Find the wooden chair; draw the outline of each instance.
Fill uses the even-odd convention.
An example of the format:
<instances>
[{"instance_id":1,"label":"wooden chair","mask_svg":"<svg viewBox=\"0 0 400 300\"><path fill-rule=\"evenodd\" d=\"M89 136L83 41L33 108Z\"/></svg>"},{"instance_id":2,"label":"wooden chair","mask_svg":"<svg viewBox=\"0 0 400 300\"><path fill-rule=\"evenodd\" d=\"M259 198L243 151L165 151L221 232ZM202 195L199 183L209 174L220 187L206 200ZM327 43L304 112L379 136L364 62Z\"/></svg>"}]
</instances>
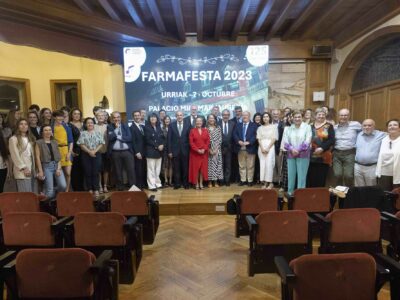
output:
<instances>
[{"instance_id":1,"label":"wooden chair","mask_svg":"<svg viewBox=\"0 0 400 300\"><path fill-rule=\"evenodd\" d=\"M118 262L111 260L112 251L105 251L97 258L91 253L82 249L76 248L74 249L25 249L18 253L15 260L3 266L1 273L1 278L6 282L8 290L8 299L12 300L27 299L84 299L107 300L116 300L118 297Z\"/></svg>"},{"instance_id":2,"label":"wooden chair","mask_svg":"<svg viewBox=\"0 0 400 300\"><path fill-rule=\"evenodd\" d=\"M279 202L278 195L277 191L273 189L259 189L255 190L246 190L242 192L240 196L235 194L234 199L236 203L237 210L235 224L235 236L238 237L246 235L249 235L249 227L246 220L246 216L250 215L254 217L260 213L264 211L278 211L281 207L281 203Z\"/></svg>"},{"instance_id":3,"label":"wooden chair","mask_svg":"<svg viewBox=\"0 0 400 300\"><path fill-rule=\"evenodd\" d=\"M291 261L289 265L284 257L276 257L275 261L281 281L282 295L282 300L289 300L293 299L300 300L332 300L345 299L370 300L377 299L377 294L385 282L390 280L390 271L382 266L376 264L375 260L371 255L364 253L348 253L346 254L340 254L304 255Z\"/></svg>"},{"instance_id":4,"label":"wooden chair","mask_svg":"<svg viewBox=\"0 0 400 300\"><path fill-rule=\"evenodd\" d=\"M49 201L46 197L30 192L5 192L0 194L0 212L2 216L9 212L32 212L49 211Z\"/></svg>"},{"instance_id":5,"label":"wooden chair","mask_svg":"<svg viewBox=\"0 0 400 300\"><path fill-rule=\"evenodd\" d=\"M387 246L387 254L391 257L398 261L400 260L400 211L398 211L395 215L387 212L382 212L382 215L384 219L383 226L386 230L388 234L383 238L391 243Z\"/></svg>"},{"instance_id":6,"label":"wooden chair","mask_svg":"<svg viewBox=\"0 0 400 300\"><path fill-rule=\"evenodd\" d=\"M129 284L133 283L142 257L142 225L137 223L137 217L131 217L127 220L122 214L113 212L101 212L87 213L84 212L76 214L74 220L68 223L66 227L66 247L79 247L88 250L97 255L101 253L105 250L113 250L113 259L119 260L120 272L120 283Z\"/></svg>"},{"instance_id":7,"label":"wooden chair","mask_svg":"<svg viewBox=\"0 0 400 300\"><path fill-rule=\"evenodd\" d=\"M312 253L312 242L310 222L316 222L308 218L307 212L293 210L291 211L272 211L262 212L255 218L249 215L246 218L250 228L250 247L248 257L248 272L249 276L253 276L258 273L272 273L276 272L274 261L274 256L282 256L289 260L308 253Z\"/></svg>"},{"instance_id":8,"label":"wooden chair","mask_svg":"<svg viewBox=\"0 0 400 300\"><path fill-rule=\"evenodd\" d=\"M332 198L328 188L302 188L295 190L293 196L288 198L288 210L301 210L305 211L310 214L319 213L325 215L331 211L334 205L334 201L330 202Z\"/></svg>"},{"instance_id":9,"label":"wooden chair","mask_svg":"<svg viewBox=\"0 0 400 300\"><path fill-rule=\"evenodd\" d=\"M381 219L380 212L374 208L356 208L354 209L343 209L335 210L324 217L318 214L315 215L320 221L322 225L321 232L321 245L319 249L319 253L338 253L359 252L382 253L382 248L380 235L381 223Z\"/></svg>"},{"instance_id":10,"label":"wooden chair","mask_svg":"<svg viewBox=\"0 0 400 300\"><path fill-rule=\"evenodd\" d=\"M58 217L71 217L75 216L78 212L94 212L100 210L101 205L99 201L95 200L92 194L88 192L61 192L57 194L55 204L56 202L56 211Z\"/></svg>"},{"instance_id":11,"label":"wooden chair","mask_svg":"<svg viewBox=\"0 0 400 300\"><path fill-rule=\"evenodd\" d=\"M53 216L47 213L41 212L10 212L5 215L0 223L2 235L2 244L3 250L18 250L26 248L30 248L63 247L63 232L65 223L68 221L66 218L58 220Z\"/></svg>"},{"instance_id":12,"label":"wooden chair","mask_svg":"<svg viewBox=\"0 0 400 300\"><path fill-rule=\"evenodd\" d=\"M107 200L106 205L108 211L120 213L127 217L137 217L138 221L143 227L143 243L147 245L149 244L153 244L159 225L159 202L155 200L154 196L148 197L146 193L142 191L118 191L112 193L111 197Z\"/></svg>"}]
</instances>

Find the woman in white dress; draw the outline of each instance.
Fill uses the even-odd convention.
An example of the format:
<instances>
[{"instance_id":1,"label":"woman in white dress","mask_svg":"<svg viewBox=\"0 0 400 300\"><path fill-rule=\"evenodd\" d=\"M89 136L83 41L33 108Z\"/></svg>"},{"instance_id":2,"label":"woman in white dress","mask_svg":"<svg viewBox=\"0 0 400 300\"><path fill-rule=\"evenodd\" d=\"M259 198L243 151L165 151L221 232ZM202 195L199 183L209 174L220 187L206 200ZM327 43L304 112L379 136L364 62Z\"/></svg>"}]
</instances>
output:
<instances>
[{"instance_id":1,"label":"woman in white dress","mask_svg":"<svg viewBox=\"0 0 400 300\"><path fill-rule=\"evenodd\" d=\"M259 145L258 153L260 165L260 181L264 183L263 188L267 188L269 189L273 188L273 172L275 164L275 155L274 144L278 137L278 133L277 126L272 123L272 118L269 112L265 112L262 116L261 126L258 127L257 132L257 138Z\"/></svg>"}]
</instances>

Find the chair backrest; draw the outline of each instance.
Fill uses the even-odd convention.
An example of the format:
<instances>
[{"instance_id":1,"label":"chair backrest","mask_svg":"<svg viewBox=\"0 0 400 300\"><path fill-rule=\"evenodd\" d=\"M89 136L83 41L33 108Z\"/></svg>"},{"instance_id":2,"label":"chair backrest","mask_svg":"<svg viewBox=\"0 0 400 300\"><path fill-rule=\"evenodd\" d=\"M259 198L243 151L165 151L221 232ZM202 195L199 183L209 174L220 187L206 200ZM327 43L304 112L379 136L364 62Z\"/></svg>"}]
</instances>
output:
<instances>
[{"instance_id":1,"label":"chair backrest","mask_svg":"<svg viewBox=\"0 0 400 300\"><path fill-rule=\"evenodd\" d=\"M294 190L294 197L293 210L303 210L307 212L330 212L330 193L328 188L303 188Z\"/></svg>"},{"instance_id":2,"label":"chair backrest","mask_svg":"<svg viewBox=\"0 0 400 300\"><path fill-rule=\"evenodd\" d=\"M54 235L52 234L51 225L56 219L49 214L42 212L9 212L3 218L3 230L4 244L7 246L54 246L55 244Z\"/></svg>"},{"instance_id":3,"label":"chair backrest","mask_svg":"<svg viewBox=\"0 0 400 300\"><path fill-rule=\"evenodd\" d=\"M326 218L331 221L331 229L329 235L329 241L335 243L367 242L378 242L380 239L380 228L381 224L380 213L376 208L355 208L353 209L341 209L335 210L327 215Z\"/></svg>"},{"instance_id":4,"label":"chair backrest","mask_svg":"<svg viewBox=\"0 0 400 300\"><path fill-rule=\"evenodd\" d=\"M38 197L35 193L29 192L6 192L0 194L0 209L2 217L9 212L40 212L40 201Z\"/></svg>"},{"instance_id":5,"label":"chair backrest","mask_svg":"<svg viewBox=\"0 0 400 300\"><path fill-rule=\"evenodd\" d=\"M95 261L95 257L92 253L82 249L73 248L67 249L26 249L19 252L16 258L16 268L18 293L21 298L34 298L41 299L50 298L54 299L63 298L69 298L88 297L92 296L94 291L93 278L89 270Z\"/></svg>"},{"instance_id":6,"label":"chair backrest","mask_svg":"<svg viewBox=\"0 0 400 300\"><path fill-rule=\"evenodd\" d=\"M91 193L87 192L61 192L57 194L56 202L57 200L57 215L61 217L71 216L75 216L78 212L94 212L95 210L93 202L93 197Z\"/></svg>"},{"instance_id":7,"label":"chair backrest","mask_svg":"<svg viewBox=\"0 0 400 300\"><path fill-rule=\"evenodd\" d=\"M84 213L75 214L74 223L74 228L75 246L122 246L126 245L126 237L124 233L123 227L127 219L122 214L113 212L106 212Z\"/></svg>"},{"instance_id":8,"label":"chair backrest","mask_svg":"<svg viewBox=\"0 0 400 300\"><path fill-rule=\"evenodd\" d=\"M112 193L111 198L111 212L118 212L126 216L133 216L148 215L149 211L148 204L148 197L146 193L142 191L118 191Z\"/></svg>"},{"instance_id":9,"label":"chair backrest","mask_svg":"<svg viewBox=\"0 0 400 300\"><path fill-rule=\"evenodd\" d=\"M307 244L309 232L308 227L308 214L304 211L300 211L293 210L289 211L271 211L261 212L255 219L259 227L256 239L257 244L267 244L271 245L278 244Z\"/></svg>"},{"instance_id":10,"label":"chair backrest","mask_svg":"<svg viewBox=\"0 0 400 300\"><path fill-rule=\"evenodd\" d=\"M397 194L397 198L395 200L395 208L398 210L400 210L400 188L395 188L397 189L392 190L392 193Z\"/></svg>"},{"instance_id":11,"label":"chair backrest","mask_svg":"<svg viewBox=\"0 0 400 300\"><path fill-rule=\"evenodd\" d=\"M366 300L375 299L376 294L375 290L376 274L376 264L372 256L365 253L353 253L349 254L336 254L304 255L291 261L290 265L296 276L296 280L293 287L293 295L295 300L326 300L349 299Z\"/></svg>"},{"instance_id":12,"label":"chair backrest","mask_svg":"<svg viewBox=\"0 0 400 300\"><path fill-rule=\"evenodd\" d=\"M246 190L242 192L241 196L240 213L243 214L258 214L263 211L278 211L278 194L276 190L270 189L258 189L256 190Z\"/></svg>"}]
</instances>

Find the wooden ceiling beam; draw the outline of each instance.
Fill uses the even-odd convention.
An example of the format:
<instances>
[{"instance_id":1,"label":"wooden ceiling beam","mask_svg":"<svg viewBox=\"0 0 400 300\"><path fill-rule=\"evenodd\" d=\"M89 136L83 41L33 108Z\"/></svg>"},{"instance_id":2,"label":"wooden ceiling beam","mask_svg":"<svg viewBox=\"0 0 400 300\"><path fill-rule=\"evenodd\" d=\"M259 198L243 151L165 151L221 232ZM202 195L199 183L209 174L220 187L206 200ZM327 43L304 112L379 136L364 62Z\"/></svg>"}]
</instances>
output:
<instances>
[{"instance_id":1,"label":"wooden ceiling beam","mask_svg":"<svg viewBox=\"0 0 400 300\"><path fill-rule=\"evenodd\" d=\"M336 48L342 48L352 42L361 37L372 30L400 13L400 4L398 0L382 0L372 9L368 11L354 22L350 25L346 27L346 30L342 30L338 32L338 34L333 37L334 42Z\"/></svg>"},{"instance_id":2,"label":"wooden ceiling beam","mask_svg":"<svg viewBox=\"0 0 400 300\"><path fill-rule=\"evenodd\" d=\"M317 31L320 31L322 25L324 21L326 21L333 12L344 4L350 0L337 0L335 1L334 1L333 5L329 7L322 11L322 12L318 17L317 19L314 19L310 26L305 30L301 36L302 39L311 38L313 38Z\"/></svg>"},{"instance_id":3,"label":"wooden ceiling beam","mask_svg":"<svg viewBox=\"0 0 400 300\"><path fill-rule=\"evenodd\" d=\"M316 7L320 2L320 0L311 0L307 7L303 11L301 14L290 27L283 35L281 39L283 40L287 40L306 20L312 13Z\"/></svg>"},{"instance_id":4,"label":"wooden ceiling beam","mask_svg":"<svg viewBox=\"0 0 400 300\"><path fill-rule=\"evenodd\" d=\"M183 42L187 41L186 40L186 35L184 22L182 9L181 0L172 0L172 5L175 18L178 32L179 39Z\"/></svg>"},{"instance_id":5,"label":"wooden ceiling beam","mask_svg":"<svg viewBox=\"0 0 400 300\"><path fill-rule=\"evenodd\" d=\"M248 40L253 40L255 39L257 34L266 20L271 10L273 5L276 1L277 0L266 0L259 14L258 15L256 20L248 36Z\"/></svg>"},{"instance_id":6,"label":"wooden ceiling beam","mask_svg":"<svg viewBox=\"0 0 400 300\"><path fill-rule=\"evenodd\" d=\"M156 0L148 0L147 3L157 27L158 31L164 34L168 33L167 32L166 28L158 7Z\"/></svg>"},{"instance_id":7,"label":"wooden ceiling beam","mask_svg":"<svg viewBox=\"0 0 400 300\"><path fill-rule=\"evenodd\" d=\"M289 0L289 1L286 5L282 11L274 22L272 27L271 28L267 33L265 37L265 41L266 39L267 41L271 39L281 27L289 14L290 11L293 5L296 1L297 0Z\"/></svg>"},{"instance_id":8,"label":"wooden ceiling beam","mask_svg":"<svg viewBox=\"0 0 400 300\"><path fill-rule=\"evenodd\" d=\"M92 6L85 0L74 0L74 3L83 11L89 14L93 14L94 11L93 10Z\"/></svg>"},{"instance_id":9,"label":"wooden ceiling beam","mask_svg":"<svg viewBox=\"0 0 400 300\"><path fill-rule=\"evenodd\" d=\"M223 26L225 16L228 2L228 0L219 0L217 14L215 28L214 35L214 39L219 42L221 34Z\"/></svg>"},{"instance_id":10,"label":"wooden ceiling beam","mask_svg":"<svg viewBox=\"0 0 400 300\"><path fill-rule=\"evenodd\" d=\"M137 9L134 4L131 0L120 0L123 5L126 9L128 13L129 14L136 25L136 26L140 28L144 28L145 26L143 21L140 15L139 14Z\"/></svg>"},{"instance_id":11,"label":"wooden ceiling beam","mask_svg":"<svg viewBox=\"0 0 400 300\"><path fill-rule=\"evenodd\" d=\"M196 0L196 24L197 36L197 40L198 42L202 42L204 37L203 38L203 34L204 28L203 30L204 16L204 0Z\"/></svg>"},{"instance_id":12,"label":"wooden ceiling beam","mask_svg":"<svg viewBox=\"0 0 400 300\"><path fill-rule=\"evenodd\" d=\"M95 15L88 15L77 9L66 9L64 6L48 5L43 2L35 2L28 0L1 0L0 5L0 10L6 15L17 17L21 20L37 19L39 15L43 26L53 23L58 24L61 28L65 23L67 27L73 25L83 28L89 28L100 33L104 33L115 37L119 39L121 43L127 43L129 40L144 41L166 46L176 46L182 44L182 42L171 36L159 34L155 32L128 25Z\"/></svg>"},{"instance_id":13,"label":"wooden ceiling beam","mask_svg":"<svg viewBox=\"0 0 400 300\"><path fill-rule=\"evenodd\" d=\"M110 17L112 20L121 22L121 18L116 10L109 1L110 0L98 0L99 3Z\"/></svg>"},{"instance_id":14,"label":"wooden ceiling beam","mask_svg":"<svg viewBox=\"0 0 400 300\"><path fill-rule=\"evenodd\" d=\"M230 36L231 40L236 41L244 22L247 15L248 10L251 3L251 0L244 0L242 3L241 7L232 31Z\"/></svg>"}]
</instances>

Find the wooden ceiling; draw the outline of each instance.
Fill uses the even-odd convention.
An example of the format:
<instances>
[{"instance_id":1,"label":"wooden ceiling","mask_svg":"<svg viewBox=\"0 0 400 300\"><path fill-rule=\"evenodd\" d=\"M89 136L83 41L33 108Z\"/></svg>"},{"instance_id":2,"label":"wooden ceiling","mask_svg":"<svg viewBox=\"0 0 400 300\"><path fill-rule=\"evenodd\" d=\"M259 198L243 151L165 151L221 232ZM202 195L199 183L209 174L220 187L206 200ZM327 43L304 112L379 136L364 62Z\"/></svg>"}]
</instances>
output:
<instances>
[{"instance_id":1,"label":"wooden ceiling","mask_svg":"<svg viewBox=\"0 0 400 300\"><path fill-rule=\"evenodd\" d=\"M0 0L0 19L26 25L120 46L140 42L144 42L161 45L177 46L185 42L187 36L197 36L197 40L201 42L230 40L235 41L241 36L245 36L249 42L264 42L276 37L285 40L331 40L340 47L400 12L399 0L197 0Z\"/></svg>"}]
</instances>

